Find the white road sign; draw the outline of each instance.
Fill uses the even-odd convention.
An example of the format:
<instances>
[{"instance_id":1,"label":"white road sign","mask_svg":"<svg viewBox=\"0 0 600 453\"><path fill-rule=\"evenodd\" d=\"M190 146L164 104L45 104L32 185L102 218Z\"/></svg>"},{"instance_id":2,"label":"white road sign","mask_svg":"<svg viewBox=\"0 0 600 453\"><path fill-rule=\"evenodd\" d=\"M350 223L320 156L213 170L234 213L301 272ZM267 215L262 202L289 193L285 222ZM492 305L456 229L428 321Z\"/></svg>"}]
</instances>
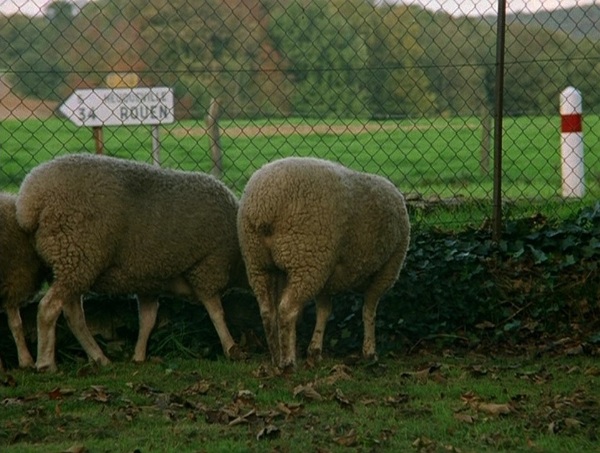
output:
<instances>
[{"instance_id":1,"label":"white road sign","mask_svg":"<svg viewBox=\"0 0 600 453\"><path fill-rule=\"evenodd\" d=\"M143 124L154 125L170 123L174 122L174 98L172 89L165 87L151 87L149 88L104 88L76 90L59 108L60 112L78 126L92 126L139 125Z\"/></svg>"}]
</instances>

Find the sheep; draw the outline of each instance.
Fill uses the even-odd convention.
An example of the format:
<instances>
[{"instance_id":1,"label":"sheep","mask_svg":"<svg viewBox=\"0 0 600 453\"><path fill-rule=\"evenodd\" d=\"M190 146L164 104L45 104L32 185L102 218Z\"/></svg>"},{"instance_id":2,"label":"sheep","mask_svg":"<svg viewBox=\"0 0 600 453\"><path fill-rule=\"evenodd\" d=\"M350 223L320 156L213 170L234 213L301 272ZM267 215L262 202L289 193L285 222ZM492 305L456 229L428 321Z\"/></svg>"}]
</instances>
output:
<instances>
[{"instance_id":1,"label":"sheep","mask_svg":"<svg viewBox=\"0 0 600 453\"><path fill-rule=\"evenodd\" d=\"M241 196L238 214L238 235L250 285L257 299L272 359L283 371L296 367L296 322L304 306L314 298L316 303L316 322L308 350L309 359L316 362L321 359L324 331L332 308L331 295L348 290L361 290L364 294L363 316L364 332L362 352L365 359L376 360L375 319L377 305L381 297L397 280L409 246L410 225L404 197L391 182L382 177L354 171L337 163L315 158L290 157L277 160L263 166L251 176Z\"/></svg>"},{"instance_id":2,"label":"sheep","mask_svg":"<svg viewBox=\"0 0 600 453\"><path fill-rule=\"evenodd\" d=\"M16 195L9 193L0 193L0 306L6 312L9 326L17 348L19 368L32 367L34 362L27 346L19 308L27 302L40 291L47 276L47 270L42 261L38 256L29 238L19 226L16 219ZM0 360L0 370L3 364Z\"/></svg>"},{"instance_id":3,"label":"sheep","mask_svg":"<svg viewBox=\"0 0 600 453\"><path fill-rule=\"evenodd\" d=\"M226 325L220 297L238 267L243 267L236 226L238 199L224 184L208 174L157 168L148 164L100 155L74 154L60 157L37 166L23 180L17 196L17 219L22 228L34 237L35 249L53 271L53 281L40 303L37 316L38 346L36 369L53 371L57 369L55 359L56 321L62 310L70 328L91 360L102 365L110 363L87 329L80 299L88 291L103 294L138 294L140 329L133 360L145 360L147 339L155 323L158 306L157 296L166 292L189 295L203 303L218 333L225 356L238 359L241 353Z\"/></svg>"}]
</instances>

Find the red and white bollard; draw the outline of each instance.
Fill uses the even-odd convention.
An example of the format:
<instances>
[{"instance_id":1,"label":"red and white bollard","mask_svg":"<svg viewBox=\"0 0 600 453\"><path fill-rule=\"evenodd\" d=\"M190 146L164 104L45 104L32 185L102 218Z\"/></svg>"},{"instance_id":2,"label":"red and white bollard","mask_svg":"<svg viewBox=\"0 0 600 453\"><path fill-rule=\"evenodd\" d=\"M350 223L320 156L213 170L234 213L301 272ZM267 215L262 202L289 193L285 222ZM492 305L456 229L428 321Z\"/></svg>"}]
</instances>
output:
<instances>
[{"instance_id":1,"label":"red and white bollard","mask_svg":"<svg viewBox=\"0 0 600 453\"><path fill-rule=\"evenodd\" d=\"M584 166L584 153L582 123L582 97L580 92L573 87L568 87L560 93L561 135L561 163L562 185L562 196L582 198L585 193Z\"/></svg>"}]
</instances>

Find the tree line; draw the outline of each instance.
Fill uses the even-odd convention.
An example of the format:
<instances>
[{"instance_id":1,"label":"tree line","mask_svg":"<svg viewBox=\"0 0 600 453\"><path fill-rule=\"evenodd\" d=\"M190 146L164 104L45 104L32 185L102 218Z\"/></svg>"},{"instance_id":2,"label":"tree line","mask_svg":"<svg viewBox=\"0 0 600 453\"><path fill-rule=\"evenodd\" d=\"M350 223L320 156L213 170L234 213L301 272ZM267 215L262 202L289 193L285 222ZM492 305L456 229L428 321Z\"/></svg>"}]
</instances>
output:
<instances>
[{"instance_id":1,"label":"tree line","mask_svg":"<svg viewBox=\"0 0 600 453\"><path fill-rule=\"evenodd\" d=\"M457 17L419 7L366 0L132 0L98 0L79 7L61 0L53 2L40 18L15 15L0 17L0 69L6 73L18 94L49 100L64 100L74 89L103 86L108 73L137 73L143 86L164 85L173 87L182 111L193 117L204 117L212 98L218 98L224 114L233 118L297 115L319 117L353 117L386 118L429 115L474 115L489 111L494 104L496 25L489 18ZM559 29L547 29L531 20L527 25L512 21L507 28L505 66L505 109L508 114L551 114L557 111L558 95L569 84L583 91L586 111L600 111L600 91L595 88L600 80L600 46L597 40L571 36Z\"/></svg>"}]
</instances>

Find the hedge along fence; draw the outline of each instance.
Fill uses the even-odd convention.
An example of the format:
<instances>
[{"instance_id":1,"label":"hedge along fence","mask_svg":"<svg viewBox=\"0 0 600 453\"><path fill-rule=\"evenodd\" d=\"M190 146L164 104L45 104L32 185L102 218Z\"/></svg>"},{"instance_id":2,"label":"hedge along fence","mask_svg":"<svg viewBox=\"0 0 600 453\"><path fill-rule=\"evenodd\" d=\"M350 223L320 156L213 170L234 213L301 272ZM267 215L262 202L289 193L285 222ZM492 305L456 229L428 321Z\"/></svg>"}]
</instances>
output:
<instances>
[{"instance_id":1,"label":"hedge along fence","mask_svg":"<svg viewBox=\"0 0 600 453\"><path fill-rule=\"evenodd\" d=\"M598 119L600 96L597 91L598 33L592 19L599 6L584 4L572 8L532 14L511 10L511 2L506 2L506 25L500 28L494 7L435 11L423 1L412 4L322 0L189 2L103 0L79 3L55 2L37 14L13 9L0 16L0 61L1 70L0 182L5 189L15 190L29 168L62 152L95 151L91 131L54 118L57 109L75 90L120 85L140 87L168 86L174 90L176 124L160 126L162 165L211 172L213 160L204 122L212 99L219 101L222 178L238 191L256 167L281 155L314 155L342 161L355 168L386 175L411 197L417 228L423 221L453 228L468 224L477 225L493 213L494 203L508 220L539 211L558 217L570 215L599 198ZM567 86L575 86L584 96L584 118L586 195L574 202L561 197L559 93ZM153 135L147 127L105 127L103 133L104 153L149 161ZM502 123L501 198L494 200L493 175L500 162L493 158L493 144L500 134L492 126L497 86L498 29L505 31Z\"/></svg>"},{"instance_id":2,"label":"hedge along fence","mask_svg":"<svg viewBox=\"0 0 600 453\"><path fill-rule=\"evenodd\" d=\"M439 230L420 231L414 234L404 268L397 283L381 301L375 323L380 355L409 353L423 346L450 346L460 349L492 348L499 352L504 345L513 353L522 351L542 353L558 350L562 352L596 354L600 351L600 203L563 222L554 222L540 215L507 222L503 238L499 243L492 241L486 230L468 230L457 234ZM205 309L176 298L164 298L161 304L158 323L149 343L149 354L162 357L186 355L200 357L215 357L221 354L219 340ZM116 360L129 360L137 335L137 312L134 298L129 297L109 298L99 295L89 295L85 302L86 314L92 332L101 337L109 356ZM359 353L362 342L362 298L358 293L343 293L334 298L333 313L327 327L324 347L327 354L340 357ZM224 296L224 306L232 333L251 354L268 354L258 307L252 294L246 290L234 289ZM59 354L64 358L83 357L81 349L62 320L59 329ZM314 307L309 304L299 325L299 346L305 352L314 324ZM16 363L14 347L9 336L0 336L0 349L7 364ZM32 337L35 331L35 304L25 308L25 324Z\"/></svg>"}]
</instances>

